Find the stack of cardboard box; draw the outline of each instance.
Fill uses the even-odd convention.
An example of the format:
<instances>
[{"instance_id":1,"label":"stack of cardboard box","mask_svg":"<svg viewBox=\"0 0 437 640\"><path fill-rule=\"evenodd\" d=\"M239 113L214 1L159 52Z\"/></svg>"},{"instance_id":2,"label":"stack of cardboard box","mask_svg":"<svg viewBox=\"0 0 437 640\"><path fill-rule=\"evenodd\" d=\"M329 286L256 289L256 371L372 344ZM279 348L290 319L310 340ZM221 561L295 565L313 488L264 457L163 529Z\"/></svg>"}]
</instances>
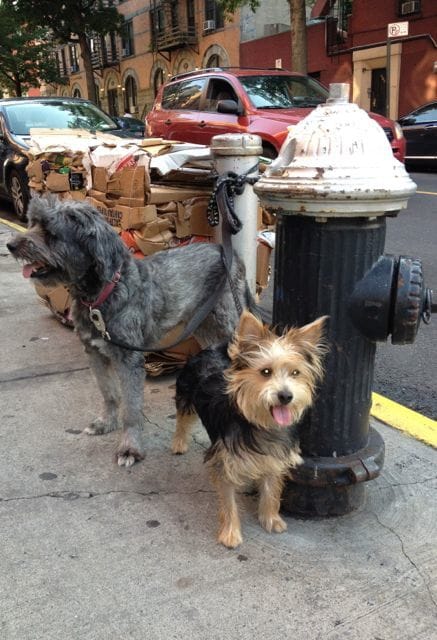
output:
<instances>
[{"instance_id":1,"label":"stack of cardboard box","mask_svg":"<svg viewBox=\"0 0 437 640\"><path fill-rule=\"evenodd\" d=\"M116 228L133 253L144 256L179 245L194 236L202 236L206 241L212 236L213 230L207 223L206 213L211 187L169 184L152 182L150 169L151 159L150 148L142 146L135 149L130 148L123 157L115 156L116 150L103 146L90 152L92 180L92 188L88 192L88 202L103 214L110 224Z\"/></svg>"},{"instance_id":2,"label":"stack of cardboard box","mask_svg":"<svg viewBox=\"0 0 437 640\"><path fill-rule=\"evenodd\" d=\"M48 192L56 193L58 197L82 200L86 198L88 185L87 176L87 171L84 165L84 151L75 151L59 147L42 151L35 149L29 149L29 162L26 168L29 179L29 188L36 193Z\"/></svg>"}]
</instances>

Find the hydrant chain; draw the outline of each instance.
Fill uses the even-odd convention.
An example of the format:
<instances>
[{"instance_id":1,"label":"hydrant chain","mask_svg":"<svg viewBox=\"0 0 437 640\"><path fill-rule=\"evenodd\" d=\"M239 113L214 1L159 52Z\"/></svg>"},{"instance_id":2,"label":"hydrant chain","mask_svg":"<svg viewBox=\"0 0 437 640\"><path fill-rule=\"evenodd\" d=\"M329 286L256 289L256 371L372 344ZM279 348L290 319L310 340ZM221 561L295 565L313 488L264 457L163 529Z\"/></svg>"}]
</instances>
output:
<instances>
[{"instance_id":1,"label":"hydrant chain","mask_svg":"<svg viewBox=\"0 0 437 640\"><path fill-rule=\"evenodd\" d=\"M260 177L256 176L250 176L249 174L254 172L257 168L259 163L258 162L244 174L238 175L233 172L229 172L223 176L219 176L209 201L207 209L208 222L210 226L218 226L221 212L223 216L226 214L230 228L231 234L236 234L242 228L242 224L235 212L234 207L234 196L242 194L245 184L254 185ZM218 206L219 193L222 197L223 207Z\"/></svg>"}]
</instances>

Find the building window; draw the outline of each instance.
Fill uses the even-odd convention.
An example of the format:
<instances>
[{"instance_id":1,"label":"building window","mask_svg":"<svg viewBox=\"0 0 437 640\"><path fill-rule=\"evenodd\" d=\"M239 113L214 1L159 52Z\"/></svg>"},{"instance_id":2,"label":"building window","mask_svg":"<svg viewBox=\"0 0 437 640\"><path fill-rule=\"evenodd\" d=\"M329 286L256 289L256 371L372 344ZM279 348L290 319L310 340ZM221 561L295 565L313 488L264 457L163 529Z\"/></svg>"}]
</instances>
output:
<instances>
[{"instance_id":1,"label":"building window","mask_svg":"<svg viewBox=\"0 0 437 640\"><path fill-rule=\"evenodd\" d=\"M128 76L125 82L124 103L125 113L130 114L137 112L137 87L135 79L131 76Z\"/></svg>"},{"instance_id":2,"label":"building window","mask_svg":"<svg viewBox=\"0 0 437 640\"><path fill-rule=\"evenodd\" d=\"M218 54L214 54L212 55L211 55L206 64L207 69L208 68L215 68L223 66L221 64L220 57Z\"/></svg>"},{"instance_id":3,"label":"building window","mask_svg":"<svg viewBox=\"0 0 437 640\"><path fill-rule=\"evenodd\" d=\"M155 73L153 80L153 84L154 96L156 96L162 84L164 84L164 72L162 68L158 68Z\"/></svg>"},{"instance_id":4,"label":"building window","mask_svg":"<svg viewBox=\"0 0 437 640\"><path fill-rule=\"evenodd\" d=\"M150 11L151 29L152 45L155 49L156 47L158 36L164 32L165 19L164 14L163 8L161 6L157 6L157 7Z\"/></svg>"},{"instance_id":5,"label":"building window","mask_svg":"<svg viewBox=\"0 0 437 640\"><path fill-rule=\"evenodd\" d=\"M76 47L75 45L71 45L69 46L70 68L70 73L77 73L79 70L79 63L77 55Z\"/></svg>"},{"instance_id":6,"label":"building window","mask_svg":"<svg viewBox=\"0 0 437 640\"><path fill-rule=\"evenodd\" d=\"M75 88L73 91L72 97L75 98L81 98L81 93L79 88Z\"/></svg>"},{"instance_id":7,"label":"building window","mask_svg":"<svg viewBox=\"0 0 437 640\"><path fill-rule=\"evenodd\" d=\"M123 28L122 37L122 57L125 57L129 56L134 55L134 43L133 22L129 21L124 24Z\"/></svg>"},{"instance_id":8,"label":"building window","mask_svg":"<svg viewBox=\"0 0 437 640\"><path fill-rule=\"evenodd\" d=\"M58 73L60 77L68 76L67 71L67 66L66 61L65 50L63 47L58 53L57 57Z\"/></svg>"},{"instance_id":9,"label":"building window","mask_svg":"<svg viewBox=\"0 0 437 640\"><path fill-rule=\"evenodd\" d=\"M205 21L214 21L214 29L223 28L224 24L223 10L220 4L215 0L205 0L204 7L204 17Z\"/></svg>"},{"instance_id":10,"label":"building window","mask_svg":"<svg viewBox=\"0 0 437 640\"><path fill-rule=\"evenodd\" d=\"M187 24L189 30L190 32L190 27L194 32L195 26L195 5L194 0L187 0L186 4Z\"/></svg>"},{"instance_id":11,"label":"building window","mask_svg":"<svg viewBox=\"0 0 437 640\"><path fill-rule=\"evenodd\" d=\"M398 17L408 16L414 14L420 13L421 9L421 0L398 0Z\"/></svg>"}]
</instances>

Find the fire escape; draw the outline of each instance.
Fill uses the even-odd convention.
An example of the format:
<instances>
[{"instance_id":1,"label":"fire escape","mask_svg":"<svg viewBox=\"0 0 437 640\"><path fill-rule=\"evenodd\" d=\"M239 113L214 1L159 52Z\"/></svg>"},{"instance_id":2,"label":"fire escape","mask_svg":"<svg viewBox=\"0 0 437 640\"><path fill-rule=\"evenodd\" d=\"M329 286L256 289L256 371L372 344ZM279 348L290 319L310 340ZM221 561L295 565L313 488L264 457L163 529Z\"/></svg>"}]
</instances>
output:
<instances>
[{"instance_id":1,"label":"fire escape","mask_svg":"<svg viewBox=\"0 0 437 640\"><path fill-rule=\"evenodd\" d=\"M100 75L102 75L104 68L117 66L119 71L121 52L119 43L119 39L113 32L104 36L95 35L90 38L91 60L94 71Z\"/></svg>"},{"instance_id":2,"label":"fire escape","mask_svg":"<svg viewBox=\"0 0 437 640\"><path fill-rule=\"evenodd\" d=\"M328 55L335 55L348 47L348 25L352 9L352 0L330 0L329 5L329 11L326 17L326 47Z\"/></svg>"},{"instance_id":3,"label":"fire escape","mask_svg":"<svg viewBox=\"0 0 437 640\"><path fill-rule=\"evenodd\" d=\"M194 12L190 15L188 2L186 12L181 15L180 4L177 0L152 0L151 5L150 13L152 32L152 49L162 55L166 60L170 61L172 51L182 48L188 47L193 49L198 53L196 47L198 43L194 18Z\"/></svg>"}]
</instances>

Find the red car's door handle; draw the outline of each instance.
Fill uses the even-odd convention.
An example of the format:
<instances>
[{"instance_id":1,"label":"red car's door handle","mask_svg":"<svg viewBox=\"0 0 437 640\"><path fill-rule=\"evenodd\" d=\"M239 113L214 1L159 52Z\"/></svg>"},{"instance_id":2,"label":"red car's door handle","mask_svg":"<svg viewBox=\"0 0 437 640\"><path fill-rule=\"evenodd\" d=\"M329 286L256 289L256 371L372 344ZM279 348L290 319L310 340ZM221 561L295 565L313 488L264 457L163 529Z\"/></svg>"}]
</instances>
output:
<instances>
[{"instance_id":1,"label":"red car's door handle","mask_svg":"<svg viewBox=\"0 0 437 640\"><path fill-rule=\"evenodd\" d=\"M166 125L170 125L172 121L170 120L172 119L167 119L165 122Z\"/></svg>"},{"instance_id":2,"label":"red car's door handle","mask_svg":"<svg viewBox=\"0 0 437 640\"><path fill-rule=\"evenodd\" d=\"M202 120L203 121L200 121L198 126L203 128L204 127L207 125L206 121Z\"/></svg>"}]
</instances>

